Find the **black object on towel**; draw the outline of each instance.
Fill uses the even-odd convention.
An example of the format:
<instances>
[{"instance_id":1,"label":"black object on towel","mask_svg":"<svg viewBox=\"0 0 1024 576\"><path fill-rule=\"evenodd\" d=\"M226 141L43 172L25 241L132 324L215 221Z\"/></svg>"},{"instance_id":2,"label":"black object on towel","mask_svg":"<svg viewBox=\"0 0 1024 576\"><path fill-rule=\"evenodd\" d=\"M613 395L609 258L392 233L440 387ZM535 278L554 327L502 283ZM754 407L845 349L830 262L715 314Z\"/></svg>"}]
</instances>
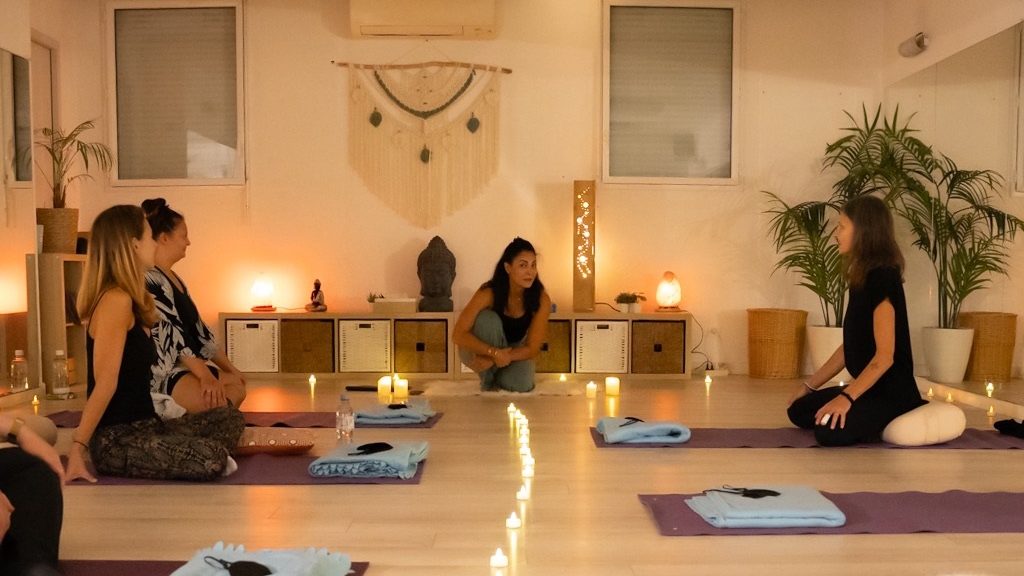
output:
<instances>
[{"instance_id":1,"label":"black object on towel","mask_svg":"<svg viewBox=\"0 0 1024 576\"><path fill-rule=\"evenodd\" d=\"M349 452L348 456L365 455L369 455L377 453L384 452L393 448L391 444L384 442L374 442L372 443L364 444L357 447L355 452Z\"/></svg>"},{"instance_id":2,"label":"black object on towel","mask_svg":"<svg viewBox=\"0 0 1024 576\"><path fill-rule=\"evenodd\" d=\"M709 492L720 492L740 495L742 497L754 499L758 499L766 497L777 497L781 494L775 490L756 488L752 488L732 487L724 484L721 488L717 488L705 490L701 494L706 494Z\"/></svg>"},{"instance_id":3,"label":"black object on towel","mask_svg":"<svg viewBox=\"0 0 1024 576\"><path fill-rule=\"evenodd\" d=\"M204 561L210 566L227 570L229 576L266 576L274 573L271 569L264 565L256 562L246 560L231 562L211 556L205 556Z\"/></svg>"}]
</instances>

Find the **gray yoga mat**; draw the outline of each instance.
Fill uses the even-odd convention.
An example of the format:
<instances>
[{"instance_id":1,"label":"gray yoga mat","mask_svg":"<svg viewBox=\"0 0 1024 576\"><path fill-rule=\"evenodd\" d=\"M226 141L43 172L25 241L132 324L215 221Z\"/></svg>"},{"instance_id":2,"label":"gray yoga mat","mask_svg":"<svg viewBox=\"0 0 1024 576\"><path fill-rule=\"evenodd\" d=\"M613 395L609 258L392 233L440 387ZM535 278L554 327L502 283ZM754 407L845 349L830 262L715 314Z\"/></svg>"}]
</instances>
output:
<instances>
[{"instance_id":1,"label":"gray yoga mat","mask_svg":"<svg viewBox=\"0 0 1024 576\"><path fill-rule=\"evenodd\" d=\"M742 428L693 428L690 440L685 443L649 443L645 444L625 443L610 444L605 442L603 436L592 426L590 432L595 445L600 448L650 448L654 447L677 448L819 448L812 431L795 428L778 428L764 429ZM882 442L856 444L848 448L938 449L1024 449L1024 439L1000 433L994 430L985 430L969 428L959 438L942 444L914 447L899 446Z\"/></svg>"},{"instance_id":2,"label":"gray yoga mat","mask_svg":"<svg viewBox=\"0 0 1024 576\"><path fill-rule=\"evenodd\" d=\"M106 476L97 476L98 482L94 484L79 479L68 484L72 486L85 486L142 485L327 485L349 484L392 484L407 485L420 483L426 461L421 461L414 476L408 479L392 478L357 478L343 477L321 478L309 476L308 469L310 463L317 457L308 455L282 455L256 454L237 458L239 469L229 476L206 482L195 482L176 480L152 480Z\"/></svg>"},{"instance_id":3,"label":"gray yoga mat","mask_svg":"<svg viewBox=\"0 0 1024 576\"><path fill-rule=\"evenodd\" d=\"M128 560L61 560L60 565L60 571L65 576L168 576L185 564L185 562L175 561ZM369 566L369 562L352 562L352 570L348 576L364 576Z\"/></svg>"},{"instance_id":4,"label":"gray yoga mat","mask_svg":"<svg viewBox=\"0 0 1024 576\"><path fill-rule=\"evenodd\" d=\"M901 534L927 532L942 533L1024 533L1024 493L999 492L981 493L954 490L940 493L908 492L882 493L869 492L837 493L822 492L847 516L846 526L832 528L715 528L687 506L684 500L693 494L639 495L640 501L649 509L661 535L668 536L731 535L855 534Z\"/></svg>"},{"instance_id":5,"label":"gray yoga mat","mask_svg":"<svg viewBox=\"0 0 1024 576\"><path fill-rule=\"evenodd\" d=\"M331 412L248 412L242 411L247 426L262 427L321 428L335 428L335 413ZM369 424L357 422L356 428L432 428L444 414L439 412L422 423L406 424ZM60 411L47 416L60 428L73 428L78 426L81 418L81 411Z\"/></svg>"}]
</instances>

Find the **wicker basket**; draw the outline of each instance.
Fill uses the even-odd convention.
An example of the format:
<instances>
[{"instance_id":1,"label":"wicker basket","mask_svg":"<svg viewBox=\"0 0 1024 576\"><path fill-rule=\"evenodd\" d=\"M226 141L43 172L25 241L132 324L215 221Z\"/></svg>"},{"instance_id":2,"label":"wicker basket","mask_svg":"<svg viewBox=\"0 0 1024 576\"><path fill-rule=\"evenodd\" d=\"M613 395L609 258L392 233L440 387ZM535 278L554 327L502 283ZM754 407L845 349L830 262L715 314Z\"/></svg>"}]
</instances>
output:
<instances>
[{"instance_id":1,"label":"wicker basket","mask_svg":"<svg viewBox=\"0 0 1024 576\"><path fill-rule=\"evenodd\" d=\"M42 253L76 253L76 245L78 237L78 226L79 210L75 208L37 208L36 213L37 223L43 225L43 234Z\"/></svg>"},{"instance_id":2,"label":"wicker basket","mask_svg":"<svg viewBox=\"0 0 1024 576\"><path fill-rule=\"evenodd\" d=\"M794 378L800 376L801 357L804 345L807 312L803 310L775 309L748 309L748 346L749 376L756 378L781 379Z\"/></svg>"},{"instance_id":3,"label":"wicker basket","mask_svg":"<svg viewBox=\"0 0 1024 576\"><path fill-rule=\"evenodd\" d=\"M1017 318L1017 314L996 312L961 312L958 317L958 326L974 329L974 337L966 377L967 381L991 381L1006 382L1011 378Z\"/></svg>"}]
</instances>

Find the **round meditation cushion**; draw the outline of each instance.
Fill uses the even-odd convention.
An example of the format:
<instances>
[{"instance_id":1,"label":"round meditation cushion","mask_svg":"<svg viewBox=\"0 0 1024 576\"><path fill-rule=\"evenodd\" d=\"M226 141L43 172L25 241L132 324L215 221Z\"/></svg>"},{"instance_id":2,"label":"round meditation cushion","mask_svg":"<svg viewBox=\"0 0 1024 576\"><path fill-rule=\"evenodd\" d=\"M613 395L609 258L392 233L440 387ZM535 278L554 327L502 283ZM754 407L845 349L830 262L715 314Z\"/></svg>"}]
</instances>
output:
<instances>
[{"instance_id":1,"label":"round meditation cushion","mask_svg":"<svg viewBox=\"0 0 1024 576\"><path fill-rule=\"evenodd\" d=\"M922 446L942 443L958 438L964 431L966 424L966 416L960 408L952 404L943 402L930 402L896 418L887 425L882 434L882 439L887 443L903 446Z\"/></svg>"}]
</instances>

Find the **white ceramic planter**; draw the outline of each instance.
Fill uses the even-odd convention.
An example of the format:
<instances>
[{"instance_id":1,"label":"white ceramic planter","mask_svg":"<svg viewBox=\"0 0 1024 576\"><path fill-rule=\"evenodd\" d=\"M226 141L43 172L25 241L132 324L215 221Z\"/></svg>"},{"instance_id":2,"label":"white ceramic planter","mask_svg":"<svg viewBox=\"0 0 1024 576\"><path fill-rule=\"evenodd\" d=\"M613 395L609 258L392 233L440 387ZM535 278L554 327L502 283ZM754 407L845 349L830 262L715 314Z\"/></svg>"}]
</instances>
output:
<instances>
[{"instance_id":1,"label":"white ceramic planter","mask_svg":"<svg viewBox=\"0 0 1024 576\"><path fill-rule=\"evenodd\" d=\"M807 326L807 339L808 349L814 370L818 370L831 356L843 341L842 327ZM831 380L835 382L842 381L848 383L853 378L845 368Z\"/></svg>"},{"instance_id":2,"label":"white ceramic planter","mask_svg":"<svg viewBox=\"0 0 1024 576\"><path fill-rule=\"evenodd\" d=\"M929 380L939 383L948 384L960 384L963 380L970 355L974 333L974 329L966 328L947 329L943 328L928 327L922 329L922 338L926 364L929 370Z\"/></svg>"}]
</instances>

